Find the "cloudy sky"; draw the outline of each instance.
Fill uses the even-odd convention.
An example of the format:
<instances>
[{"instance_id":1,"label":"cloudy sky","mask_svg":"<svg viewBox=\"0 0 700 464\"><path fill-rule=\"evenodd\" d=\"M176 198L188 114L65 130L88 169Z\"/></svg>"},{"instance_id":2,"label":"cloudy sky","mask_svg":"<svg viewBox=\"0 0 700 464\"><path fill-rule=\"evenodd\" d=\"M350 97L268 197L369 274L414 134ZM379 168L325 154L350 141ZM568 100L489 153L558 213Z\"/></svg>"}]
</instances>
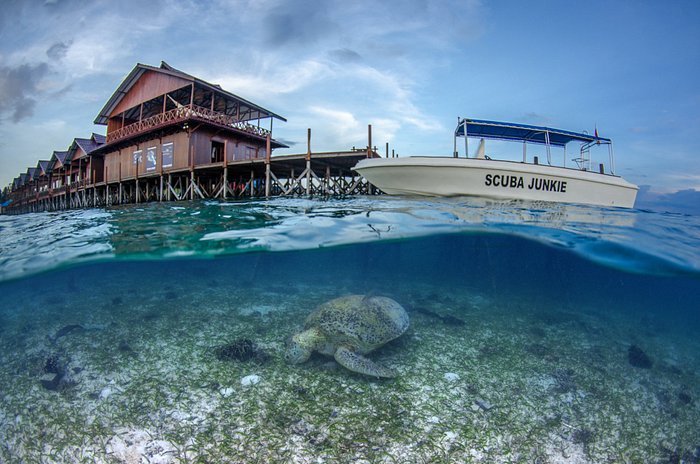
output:
<instances>
[{"instance_id":1,"label":"cloudy sky","mask_svg":"<svg viewBox=\"0 0 700 464\"><path fill-rule=\"evenodd\" d=\"M305 152L306 127L312 128L312 149L317 151L366 146L367 123L374 126L374 142L383 151L385 141L402 156L425 154L451 154L453 129L458 116L552 126L577 131L594 131L614 140L618 174L658 194L700 189L700 149L696 139L700 129L700 1L548 1L411 0L407 1L273 0L120 0L4 0L0 24L0 185L7 185L16 175L57 150L67 149L73 138L106 131L91 121L136 62L158 66L161 60L287 117L288 123L275 122L274 137L295 145L283 152Z\"/></svg>"}]
</instances>

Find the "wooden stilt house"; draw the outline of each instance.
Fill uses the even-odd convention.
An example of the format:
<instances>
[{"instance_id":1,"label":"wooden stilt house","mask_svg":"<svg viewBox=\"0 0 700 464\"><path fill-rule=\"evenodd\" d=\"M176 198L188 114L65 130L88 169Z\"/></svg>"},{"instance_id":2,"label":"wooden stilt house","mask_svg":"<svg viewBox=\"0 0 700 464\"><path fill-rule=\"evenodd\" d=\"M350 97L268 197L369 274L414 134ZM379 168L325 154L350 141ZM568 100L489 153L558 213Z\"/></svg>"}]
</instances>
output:
<instances>
[{"instance_id":1,"label":"wooden stilt house","mask_svg":"<svg viewBox=\"0 0 700 464\"><path fill-rule=\"evenodd\" d=\"M192 200L196 198L235 198L278 195L337 195L374 193L372 186L350 169L362 158L379 156L371 146L371 126L368 126L368 146L364 148L333 152L311 153L311 129L307 130L307 153L271 157L272 150L286 146L272 138L273 121L286 119L260 106L212 84L178 70L163 62L159 67L137 64L115 91L99 113L94 122L107 127L106 137L95 133L89 138L74 138L67 151L54 151L49 161L42 161L17 177L4 193L13 213L115 205L148 201Z\"/></svg>"},{"instance_id":2,"label":"wooden stilt house","mask_svg":"<svg viewBox=\"0 0 700 464\"><path fill-rule=\"evenodd\" d=\"M274 119L286 121L283 117L214 85L180 71L163 62L159 67L137 64L106 103L94 122L107 126L106 143L92 152L93 158L103 156L104 171L103 178L106 185L134 180L136 200L145 194L142 190L151 186L152 194L158 187L162 198L163 175L168 191L183 193L186 188L192 197L197 190L212 188L211 179L221 178L222 169L234 160L266 158L269 138L269 150L286 146L270 138ZM174 174L184 178L184 185L173 179ZM149 178L161 178L160 184L147 182Z\"/></svg>"}]
</instances>

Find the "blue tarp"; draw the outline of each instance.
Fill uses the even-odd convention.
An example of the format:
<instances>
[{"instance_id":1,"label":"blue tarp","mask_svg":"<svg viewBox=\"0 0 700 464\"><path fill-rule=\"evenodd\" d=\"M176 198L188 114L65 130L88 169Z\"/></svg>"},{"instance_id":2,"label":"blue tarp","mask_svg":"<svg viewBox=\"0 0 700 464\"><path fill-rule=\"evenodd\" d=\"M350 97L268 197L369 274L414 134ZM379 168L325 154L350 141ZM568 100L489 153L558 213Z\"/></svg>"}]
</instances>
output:
<instances>
[{"instance_id":1,"label":"blue tarp","mask_svg":"<svg viewBox=\"0 0 700 464\"><path fill-rule=\"evenodd\" d=\"M573 132L541 126L536 126L521 124L471 119L461 119L455 131L455 136L464 136L464 121L466 120L467 126L467 134L469 137L515 141L544 144L546 143L546 134L549 134L549 145L562 147L571 141L610 143L610 139L582 133Z\"/></svg>"}]
</instances>

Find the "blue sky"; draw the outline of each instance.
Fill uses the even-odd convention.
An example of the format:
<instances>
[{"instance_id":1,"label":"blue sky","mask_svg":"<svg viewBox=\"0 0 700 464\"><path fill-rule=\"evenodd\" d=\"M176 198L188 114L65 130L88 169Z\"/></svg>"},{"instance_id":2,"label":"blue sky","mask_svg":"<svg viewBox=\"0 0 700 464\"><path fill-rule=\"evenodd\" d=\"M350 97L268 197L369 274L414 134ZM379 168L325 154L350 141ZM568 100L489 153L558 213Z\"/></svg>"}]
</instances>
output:
<instances>
[{"instance_id":1,"label":"blue sky","mask_svg":"<svg viewBox=\"0 0 700 464\"><path fill-rule=\"evenodd\" d=\"M5 0L0 18L0 185L7 185L16 175L57 150L65 150L74 138L106 130L91 123L100 109L136 62L155 65L163 61L286 116L288 123L274 122L274 138L297 144L285 152L305 152L306 128L311 127L313 151L345 149L366 144L367 123L374 126L373 142L383 151L385 141L401 155L451 154L453 129L458 116L546 125L577 131L597 131L615 142L617 172L649 192L666 195L700 189L700 155L696 140L700 126L700 1L598 1L412 1L396 2L317 0L191 1L185 0L119 1L59 0L33 1Z\"/></svg>"}]
</instances>

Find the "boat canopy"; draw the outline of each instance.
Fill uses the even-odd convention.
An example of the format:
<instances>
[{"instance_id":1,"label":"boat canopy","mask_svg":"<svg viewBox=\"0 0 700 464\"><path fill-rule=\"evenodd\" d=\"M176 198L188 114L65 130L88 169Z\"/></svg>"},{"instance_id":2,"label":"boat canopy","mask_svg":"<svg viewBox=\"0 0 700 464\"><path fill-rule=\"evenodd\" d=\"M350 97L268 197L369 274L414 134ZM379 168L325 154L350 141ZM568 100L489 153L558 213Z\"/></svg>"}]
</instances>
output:
<instances>
[{"instance_id":1,"label":"boat canopy","mask_svg":"<svg viewBox=\"0 0 700 464\"><path fill-rule=\"evenodd\" d=\"M536 143L561 147L572 141L577 141L589 144L611 144L610 139L588 134L574 132L546 127L504 122L470 119L460 119L455 132L455 137L464 137L466 128L466 136L470 137Z\"/></svg>"}]
</instances>

